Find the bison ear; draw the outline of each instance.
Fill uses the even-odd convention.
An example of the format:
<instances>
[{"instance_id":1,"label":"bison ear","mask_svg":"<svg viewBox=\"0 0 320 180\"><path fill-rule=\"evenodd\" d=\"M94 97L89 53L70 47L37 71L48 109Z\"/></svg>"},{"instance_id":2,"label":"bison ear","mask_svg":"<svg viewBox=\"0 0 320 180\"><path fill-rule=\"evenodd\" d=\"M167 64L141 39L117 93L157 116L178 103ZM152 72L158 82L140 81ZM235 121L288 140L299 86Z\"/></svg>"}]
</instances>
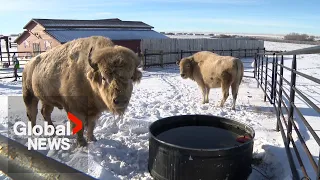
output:
<instances>
[{"instance_id":1,"label":"bison ear","mask_svg":"<svg viewBox=\"0 0 320 180\"><path fill-rule=\"evenodd\" d=\"M194 57L192 56L188 58L189 61L191 66L193 66L195 63Z\"/></svg>"},{"instance_id":2,"label":"bison ear","mask_svg":"<svg viewBox=\"0 0 320 180\"><path fill-rule=\"evenodd\" d=\"M196 64L193 56L192 56L188 58L188 64L189 64L192 69L195 65Z\"/></svg>"},{"instance_id":3,"label":"bison ear","mask_svg":"<svg viewBox=\"0 0 320 180\"><path fill-rule=\"evenodd\" d=\"M138 83L141 81L142 77L142 72L140 70L136 69L132 78L133 82Z\"/></svg>"},{"instance_id":4,"label":"bison ear","mask_svg":"<svg viewBox=\"0 0 320 180\"><path fill-rule=\"evenodd\" d=\"M190 62L195 62L194 59L194 57L192 56L189 58Z\"/></svg>"},{"instance_id":5,"label":"bison ear","mask_svg":"<svg viewBox=\"0 0 320 180\"><path fill-rule=\"evenodd\" d=\"M179 66L181 59L179 59L176 61L176 65L178 65Z\"/></svg>"},{"instance_id":6,"label":"bison ear","mask_svg":"<svg viewBox=\"0 0 320 180\"><path fill-rule=\"evenodd\" d=\"M87 74L87 79L88 79L93 82L99 83L101 78L99 77L99 73L94 73L96 72L89 71Z\"/></svg>"},{"instance_id":7,"label":"bison ear","mask_svg":"<svg viewBox=\"0 0 320 180\"><path fill-rule=\"evenodd\" d=\"M88 56L88 60L89 64L93 69L95 72L98 71L98 67L97 64L92 62L92 52L93 48L91 46Z\"/></svg>"}]
</instances>

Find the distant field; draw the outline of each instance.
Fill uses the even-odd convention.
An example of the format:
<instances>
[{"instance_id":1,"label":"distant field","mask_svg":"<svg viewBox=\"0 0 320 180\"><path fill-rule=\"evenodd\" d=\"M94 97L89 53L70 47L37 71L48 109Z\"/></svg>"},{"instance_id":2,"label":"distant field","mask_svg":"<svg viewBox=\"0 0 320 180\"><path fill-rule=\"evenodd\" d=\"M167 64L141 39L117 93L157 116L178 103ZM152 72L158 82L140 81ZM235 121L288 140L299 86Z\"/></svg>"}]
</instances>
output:
<instances>
[{"instance_id":1,"label":"distant field","mask_svg":"<svg viewBox=\"0 0 320 180\"><path fill-rule=\"evenodd\" d=\"M207 33L193 32L165 32L167 37L174 38L190 39L197 38L221 38L218 36L223 35L234 36L237 38L252 38L259 39L267 41L276 42L282 42L300 44L320 45L320 37L317 36L313 42L311 41L300 41L284 40L284 34L257 34L237 33L213 33L205 32Z\"/></svg>"}]
</instances>

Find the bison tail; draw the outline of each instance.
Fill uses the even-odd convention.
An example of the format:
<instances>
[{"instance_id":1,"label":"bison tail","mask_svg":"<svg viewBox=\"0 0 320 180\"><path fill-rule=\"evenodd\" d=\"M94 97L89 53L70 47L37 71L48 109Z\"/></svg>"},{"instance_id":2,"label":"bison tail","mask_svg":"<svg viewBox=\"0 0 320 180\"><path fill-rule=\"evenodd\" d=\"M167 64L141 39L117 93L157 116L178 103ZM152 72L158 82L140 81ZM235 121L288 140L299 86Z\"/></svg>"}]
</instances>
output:
<instances>
[{"instance_id":1,"label":"bison tail","mask_svg":"<svg viewBox=\"0 0 320 180\"><path fill-rule=\"evenodd\" d=\"M238 78L239 82L238 80L239 85L240 85L243 78L244 68L242 61L239 59L236 61L237 69L237 76L239 79Z\"/></svg>"}]
</instances>

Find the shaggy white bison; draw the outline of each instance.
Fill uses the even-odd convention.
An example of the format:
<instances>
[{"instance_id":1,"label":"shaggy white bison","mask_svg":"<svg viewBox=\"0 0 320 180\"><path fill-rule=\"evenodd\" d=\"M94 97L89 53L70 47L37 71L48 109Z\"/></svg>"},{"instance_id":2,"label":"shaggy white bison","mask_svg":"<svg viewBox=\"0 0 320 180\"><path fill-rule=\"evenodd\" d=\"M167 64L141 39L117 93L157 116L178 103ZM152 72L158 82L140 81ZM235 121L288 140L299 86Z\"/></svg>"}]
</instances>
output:
<instances>
[{"instance_id":1,"label":"shaggy white bison","mask_svg":"<svg viewBox=\"0 0 320 180\"><path fill-rule=\"evenodd\" d=\"M235 104L240 84L242 80L244 69L242 61L240 59L229 56L221 56L217 54L207 51L202 51L197 53L196 53L191 56L183 58L177 61L177 63L180 67L180 73L182 78L185 79L189 78L197 82L198 86L201 88L203 96L203 104L209 102L208 94L211 88L222 88L223 97L221 100L220 106L223 107L225 102L229 95L229 89L231 85L233 98L233 102L232 109L235 110Z\"/></svg>"},{"instance_id":2,"label":"shaggy white bison","mask_svg":"<svg viewBox=\"0 0 320 180\"><path fill-rule=\"evenodd\" d=\"M41 113L48 124L52 125L51 116L54 107L64 110L73 114L77 117L82 120L83 124L87 125L87 141L97 141L92 133L95 126L95 122L99 117L103 111L109 111L117 115L123 115L128 105L133 89L133 83L141 80L142 75L141 71L137 68L140 62L138 56L132 51L125 47L114 45L110 39L99 36L92 36L92 37L76 39L54 48L35 57L25 66L23 73L23 97L27 112L27 116L33 127L36 123L36 118L38 111L37 107L39 99L42 103ZM77 143L81 146L86 146L87 142L84 138L83 129L77 133Z\"/></svg>"}]
</instances>

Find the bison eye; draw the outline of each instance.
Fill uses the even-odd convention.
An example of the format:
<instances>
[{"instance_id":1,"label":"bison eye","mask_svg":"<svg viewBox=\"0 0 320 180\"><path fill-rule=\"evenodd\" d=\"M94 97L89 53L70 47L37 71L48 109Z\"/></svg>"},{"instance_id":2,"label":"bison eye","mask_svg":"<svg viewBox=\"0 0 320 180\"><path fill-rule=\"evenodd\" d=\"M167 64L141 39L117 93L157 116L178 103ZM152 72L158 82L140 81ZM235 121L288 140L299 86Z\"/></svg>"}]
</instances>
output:
<instances>
[{"instance_id":1,"label":"bison eye","mask_svg":"<svg viewBox=\"0 0 320 180\"><path fill-rule=\"evenodd\" d=\"M133 81L133 76L131 78Z\"/></svg>"},{"instance_id":2,"label":"bison eye","mask_svg":"<svg viewBox=\"0 0 320 180\"><path fill-rule=\"evenodd\" d=\"M106 81L105 77L102 77L102 80Z\"/></svg>"}]
</instances>

